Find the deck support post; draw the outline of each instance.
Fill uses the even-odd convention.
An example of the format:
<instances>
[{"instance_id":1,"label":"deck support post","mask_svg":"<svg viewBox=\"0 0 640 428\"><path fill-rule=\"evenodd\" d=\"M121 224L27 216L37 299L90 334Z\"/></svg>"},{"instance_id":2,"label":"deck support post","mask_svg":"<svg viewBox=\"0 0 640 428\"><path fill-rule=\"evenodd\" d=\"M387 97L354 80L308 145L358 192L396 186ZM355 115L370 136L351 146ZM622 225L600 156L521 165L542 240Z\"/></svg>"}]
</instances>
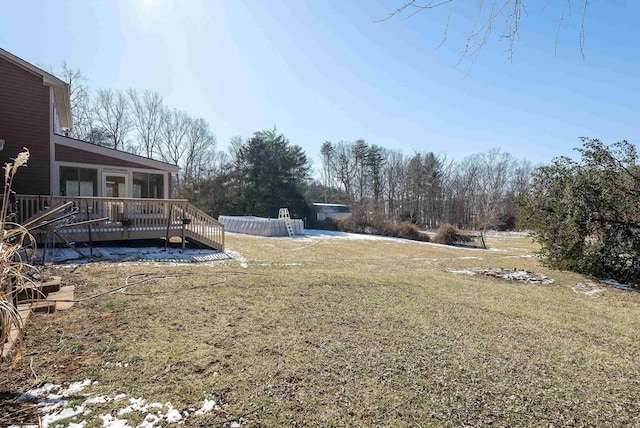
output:
<instances>
[{"instance_id":1,"label":"deck support post","mask_svg":"<svg viewBox=\"0 0 640 428\"><path fill-rule=\"evenodd\" d=\"M89 201L87 200L86 204L86 208L87 220L90 222L87 224L88 230L89 245L90 251L90 256L92 259L93 255L93 242L92 238L91 217L91 211L89 207Z\"/></svg>"},{"instance_id":2,"label":"deck support post","mask_svg":"<svg viewBox=\"0 0 640 428\"><path fill-rule=\"evenodd\" d=\"M186 225L183 220L182 225L182 231L181 235L182 245L182 251L186 250L185 249L185 231Z\"/></svg>"},{"instance_id":3,"label":"deck support post","mask_svg":"<svg viewBox=\"0 0 640 428\"><path fill-rule=\"evenodd\" d=\"M167 224L165 238L165 251L167 250L169 241L169 234L171 223L172 208L172 204L169 204L169 207L167 219Z\"/></svg>"}]
</instances>

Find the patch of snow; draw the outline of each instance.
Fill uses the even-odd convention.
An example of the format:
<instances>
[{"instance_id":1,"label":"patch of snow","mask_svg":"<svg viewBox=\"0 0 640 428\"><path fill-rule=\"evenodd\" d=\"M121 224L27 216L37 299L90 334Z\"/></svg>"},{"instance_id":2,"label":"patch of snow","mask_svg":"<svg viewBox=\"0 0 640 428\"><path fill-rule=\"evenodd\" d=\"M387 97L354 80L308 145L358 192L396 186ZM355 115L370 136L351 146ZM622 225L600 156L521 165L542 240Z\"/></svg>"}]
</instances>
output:
<instances>
[{"instance_id":1,"label":"patch of snow","mask_svg":"<svg viewBox=\"0 0 640 428\"><path fill-rule=\"evenodd\" d=\"M84 381L80 382L74 382L70 384L66 390L61 391L61 394L66 397L68 397L76 394L80 392L93 383L90 379L85 379Z\"/></svg>"},{"instance_id":2,"label":"patch of snow","mask_svg":"<svg viewBox=\"0 0 640 428\"><path fill-rule=\"evenodd\" d=\"M52 424L58 421L69 418L79 415L84 412L84 406L79 406L74 408L65 408L59 412L51 413L47 414L42 417L42 424L43 428L46 428L53 425Z\"/></svg>"},{"instance_id":3,"label":"patch of snow","mask_svg":"<svg viewBox=\"0 0 640 428\"><path fill-rule=\"evenodd\" d=\"M607 286L626 291L638 291L636 288L628 284L623 284L611 279L596 280L586 279L584 281L576 284L572 289L575 293L585 294L591 297L596 297L606 290Z\"/></svg>"},{"instance_id":4,"label":"patch of snow","mask_svg":"<svg viewBox=\"0 0 640 428\"><path fill-rule=\"evenodd\" d=\"M600 280L601 283L608 285L614 288L623 290L628 291L638 291L638 289L628 284L623 284L611 279L603 279L605 280Z\"/></svg>"},{"instance_id":5,"label":"patch of snow","mask_svg":"<svg viewBox=\"0 0 640 428\"><path fill-rule=\"evenodd\" d=\"M101 396L95 396L97 397L92 397L86 400L85 403L86 404L104 404L108 403L109 399L108 401L107 397Z\"/></svg>"},{"instance_id":6,"label":"patch of snow","mask_svg":"<svg viewBox=\"0 0 640 428\"><path fill-rule=\"evenodd\" d=\"M182 416L179 411L172 407L171 403L166 403L167 408L167 412L164 416L165 419L170 423L176 423L182 420Z\"/></svg>"},{"instance_id":7,"label":"patch of snow","mask_svg":"<svg viewBox=\"0 0 640 428\"><path fill-rule=\"evenodd\" d=\"M129 365L129 363L115 362L106 361L102 363L104 364L102 365L115 365L115 366L120 368L121 367L127 368Z\"/></svg>"},{"instance_id":8,"label":"patch of snow","mask_svg":"<svg viewBox=\"0 0 640 428\"><path fill-rule=\"evenodd\" d=\"M605 290L602 288L589 287L581 283L577 283L575 287L572 288L573 292L576 293L581 293L591 297L596 297Z\"/></svg>"},{"instance_id":9,"label":"patch of snow","mask_svg":"<svg viewBox=\"0 0 640 428\"><path fill-rule=\"evenodd\" d=\"M216 400L209 400L205 399L201 408L193 413L196 415L202 415L210 412L215 409L219 409L219 405L218 407L215 401Z\"/></svg>"},{"instance_id":10,"label":"patch of snow","mask_svg":"<svg viewBox=\"0 0 640 428\"><path fill-rule=\"evenodd\" d=\"M35 400L61 388L61 385L54 384L50 383L46 383L46 384L39 388L34 389L30 390L25 393L21 394L17 399L19 401L35 401Z\"/></svg>"},{"instance_id":11,"label":"patch of snow","mask_svg":"<svg viewBox=\"0 0 640 428\"><path fill-rule=\"evenodd\" d=\"M94 247L94 256L90 258L81 258L78 253L69 248L57 248L52 251L48 257L53 257L54 262L69 265L85 264L91 262L117 262L129 264L134 263L140 264L155 263L180 265L185 264L215 262L229 260L230 256L226 253L213 250L201 249L187 249L183 250L174 248L150 247ZM90 255L85 251L87 257Z\"/></svg>"},{"instance_id":12,"label":"patch of snow","mask_svg":"<svg viewBox=\"0 0 640 428\"><path fill-rule=\"evenodd\" d=\"M457 246L453 246L429 242L410 240L402 238L390 237L378 235L361 234L341 232L321 230L305 229L305 233L307 237L312 237L318 239L335 239L354 240L377 241L387 241L397 243L422 245L453 249L457 249L465 251L480 251L484 252L489 251L505 251L498 249L486 249L473 247Z\"/></svg>"},{"instance_id":13,"label":"patch of snow","mask_svg":"<svg viewBox=\"0 0 640 428\"><path fill-rule=\"evenodd\" d=\"M198 410L192 407L182 412L174 407L170 402L164 404L157 402L148 403L143 397L137 398L129 397L125 394L119 394L114 397L83 395L84 401L81 405L74 407L69 407L70 397L75 397L88 386L96 383L89 380L78 382L72 382L65 387L50 383L24 394L22 400L37 402L42 418L42 426L46 428L59 426L58 421L73 418L73 421L69 421L67 426L73 428L84 428L93 419L99 417L102 421L102 426L108 428L131 428L127 420L120 417L134 412L145 416L137 428L152 428L175 424L181 425L187 423L191 415L197 416L215 411L220 412L227 405L211 400L205 399ZM129 404L111 413L101 415L95 412L95 406L116 402L126 398ZM242 418L239 423L235 425L232 423L228 426L240 426Z\"/></svg>"},{"instance_id":14,"label":"patch of snow","mask_svg":"<svg viewBox=\"0 0 640 428\"><path fill-rule=\"evenodd\" d=\"M269 267L274 266L278 267L283 266L303 266L303 264L301 263L272 263L268 262L266 263L260 263L256 265L259 266L264 266Z\"/></svg>"},{"instance_id":15,"label":"patch of snow","mask_svg":"<svg viewBox=\"0 0 640 428\"><path fill-rule=\"evenodd\" d=\"M388 237L379 235L363 234L321 230L305 229L305 237L313 237L323 239L333 239L356 240L379 241L407 242L408 240L400 238ZM418 243L422 241L409 241Z\"/></svg>"},{"instance_id":16,"label":"patch of snow","mask_svg":"<svg viewBox=\"0 0 640 428\"><path fill-rule=\"evenodd\" d=\"M151 413L148 413L143 421L137 428L155 428L157 423L162 421L162 419L156 415Z\"/></svg>"},{"instance_id":17,"label":"patch of snow","mask_svg":"<svg viewBox=\"0 0 640 428\"><path fill-rule=\"evenodd\" d=\"M485 232L484 231L485 236L489 236L499 238L524 237L528 237L530 236L530 232L526 231L501 231L489 230Z\"/></svg>"},{"instance_id":18,"label":"patch of snow","mask_svg":"<svg viewBox=\"0 0 640 428\"><path fill-rule=\"evenodd\" d=\"M124 414L130 413L134 411L141 412L147 412L149 406L145 404L145 400L142 398L134 399L136 398L129 398L130 405L118 411L118 415L121 416Z\"/></svg>"},{"instance_id":19,"label":"patch of snow","mask_svg":"<svg viewBox=\"0 0 640 428\"><path fill-rule=\"evenodd\" d=\"M476 271L475 273L474 271L465 269L461 270L449 269L445 269L446 272L452 273L458 275L465 275L472 276L476 275Z\"/></svg>"},{"instance_id":20,"label":"patch of snow","mask_svg":"<svg viewBox=\"0 0 640 428\"><path fill-rule=\"evenodd\" d=\"M248 264L246 258L240 253L234 250L228 249L226 252L230 257L240 262L240 266L243 268L247 268Z\"/></svg>"},{"instance_id":21,"label":"patch of snow","mask_svg":"<svg viewBox=\"0 0 640 428\"><path fill-rule=\"evenodd\" d=\"M99 416L103 421L103 428L134 428L127 424L128 421L124 419L120 419L116 418L109 414Z\"/></svg>"}]
</instances>

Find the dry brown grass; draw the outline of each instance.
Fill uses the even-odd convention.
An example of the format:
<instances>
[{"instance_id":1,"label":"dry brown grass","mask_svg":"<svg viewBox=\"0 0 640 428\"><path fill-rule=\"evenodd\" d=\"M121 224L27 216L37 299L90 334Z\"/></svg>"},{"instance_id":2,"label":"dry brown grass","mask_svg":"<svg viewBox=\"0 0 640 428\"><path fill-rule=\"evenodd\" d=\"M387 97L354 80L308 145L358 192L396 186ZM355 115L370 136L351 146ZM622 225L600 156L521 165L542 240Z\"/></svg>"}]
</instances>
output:
<instances>
[{"instance_id":1,"label":"dry brown grass","mask_svg":"<svg viewBox=\"0 0 640 428\"><path fill-rule=\"evenodd\" d=\"M68 312L37 319L27 328L30 354L21 361L16 373L1 383L7 392L34 386L33 370L38 376L38 383L89 378L99 381L92 389L93 394L114 395L119 392L156 401L171 401L178 410L198 406L205 397L228 403L225 411L190 418L188 426L214 426L241 418L249 426L478 426L492 424L499 426L632 426L640 424L639 352L640 294L610 289L595 298L571 291L582 276L542 268L531 255L536 249L526 237L488 237L489 251L456 248L413 242L254 238L228 235L226 246L243 254L249 266L244 270L238 261L202 266L153 266L97 264L62 270L66 282L75 283L80 298L123 284L128 275L147 271L156 274L192 273L186 277L146 283L126 291L137 295L117 293L83 303ZM517 268L545 273L557 281L551 285L530 285L449 273L446 269L466 269L474 267ZM140 415L131 414L130 424L141 423ZM100 419L93 419L88 426L101 426ZM126 368L104 362L130 363Z\"/></svg>"},{"instance_id":2,"label":"dry brown grass","mask_svg":"<svg viewBox=\"0 0 640 428\"><path fill-rule=\"evenodd\" d=\"M13 222L8 216L10 201L10 195L13 179L19 167L25 166L29 158L29 152L26 148L24 152L19 153L15 160L4 165L4 186L2 194L0 209L0 342L0 356L8 345L15 346L15 343L9 343L8 339L12 330L23 330L23 324L14 301L17 293L31 282L27 274L32 268L23 259L27 252L35 249L35 240L25 228ZM15 360L19 357L19 353L14 353Z\"/></svg>"}]
</instances>

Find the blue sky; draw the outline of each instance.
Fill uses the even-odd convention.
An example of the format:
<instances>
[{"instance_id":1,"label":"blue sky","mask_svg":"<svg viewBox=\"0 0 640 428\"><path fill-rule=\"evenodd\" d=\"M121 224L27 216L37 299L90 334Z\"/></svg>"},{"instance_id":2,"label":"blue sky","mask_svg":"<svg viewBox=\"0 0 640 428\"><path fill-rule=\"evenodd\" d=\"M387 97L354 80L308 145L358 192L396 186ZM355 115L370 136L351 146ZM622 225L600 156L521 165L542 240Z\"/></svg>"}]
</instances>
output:
<instances>
[{"instance_id":1,"label":"blue sky","mask_svg":"<svg viewBox=\"0 0 640 428\"><path fill-rule=\"evenodd\" d=\"M625 0L592 1L585 22L586 42L583 60L578 43L582 0L573 0L571 16L567 15L555 44L561 0L530 0L512 62L506 61L507 42L498 40L503 21L497 21L494 34L470 70L468 58L457 64L475 14L477 1L458 1L451 19L446 43L438 48L447 19L447 6L408 17L401 16L375 24L405 0L352 1L250 0L57 0L1 1L0 6L0 47L32 63L56 66L65 61L88 76L90 88L134 88L159 91L167 105L208 120L223 150L233 135L250 136L253 132L275 126L294 143L300 145L316 160L322 142L359 139L409 154L415 151L432 151L456 158L497 147L535 163L547 163L555 156L572 154L580 136L597 137L609 142L625 139L637 144L640 139L640 24L640 2Z\"/></svg>"}]
</instances>

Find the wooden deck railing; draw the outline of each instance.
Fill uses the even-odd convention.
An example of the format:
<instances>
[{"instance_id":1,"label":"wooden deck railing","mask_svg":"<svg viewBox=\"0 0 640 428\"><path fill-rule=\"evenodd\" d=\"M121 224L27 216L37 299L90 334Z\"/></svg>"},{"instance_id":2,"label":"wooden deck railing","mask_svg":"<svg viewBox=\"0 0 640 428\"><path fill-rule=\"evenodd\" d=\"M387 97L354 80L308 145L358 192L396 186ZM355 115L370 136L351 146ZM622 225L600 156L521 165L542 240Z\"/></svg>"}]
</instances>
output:
<instances>
[{"instance_id":1,"label":"wooden deck railing","mask_svg":"<svg viewBox=\"0 0 640 428\"><path fill-rule=\"evenodd\" d=\"M73 202L78 211L69 222L74 223L97 219L105 219L91 225L95 241L100 239L109 240L163 238L174 236L181 236L212 248L224 250L224 225L193 206L184 199L153 199L51 196L17 195L17 221L22 224L33 216L46 210L68 202ZM73 234L75 240L93 239L89 236L82 237L89 232L87 225L62 229L65 234Z\"/></svg>"},{"instance_id":2,"label":"wooden deck railing","mask_svg":"<svg viewBox=\"0 0 640 428\"><path fill-rule=\"evenodd\" d=\"M206 240L201 243L212 247L214 243L220 245L224 248L224 225L199 209L188 203L183 204L178 204L173 206L174 216L182 219L186 219L187 224L185 230L187 238Z\"/></svg>"}]
</instances>

